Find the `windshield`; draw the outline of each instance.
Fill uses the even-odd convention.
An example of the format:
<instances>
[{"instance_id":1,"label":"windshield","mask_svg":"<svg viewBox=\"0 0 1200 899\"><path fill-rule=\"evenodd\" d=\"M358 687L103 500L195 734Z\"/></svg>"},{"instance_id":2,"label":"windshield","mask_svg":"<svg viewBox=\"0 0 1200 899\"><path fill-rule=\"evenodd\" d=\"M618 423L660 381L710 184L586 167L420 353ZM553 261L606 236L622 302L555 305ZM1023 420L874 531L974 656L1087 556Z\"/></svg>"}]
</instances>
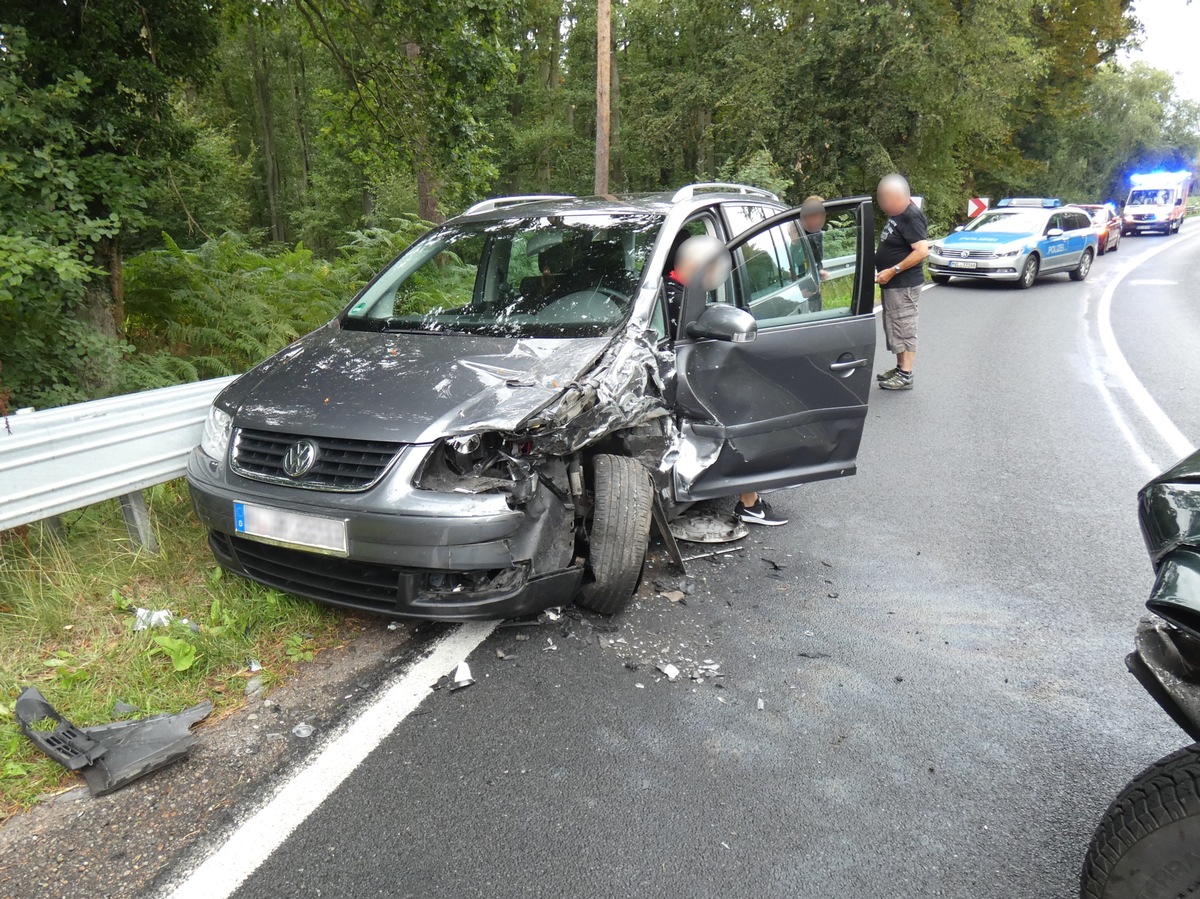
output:
<instances>
[{"instance_id":1,"label":"windshield","mask_svg":"<svg viewBox=\"0 0 1200 899\"><path fill-rule=\"evenodd\" d=\"M1128 206L1164 206L1171 204L1171 191L1164 189L1139 189L1132 191L1127 202Z\"/></svg>"},{"instance_id":2,"label":"windshield","mask_svg":"<svg viewBox=\"0 0 1200 899\"><path fill-rule=\"evenodd\" d=\"M979 232L991 232L1014 233L1040 233L1045 219L1042 213L983 212L966 226L966 231Z\"/></svg>"},{"instance_id":3,"label":"windshield","mask_svg":"<svg viewBox=\"0 0 1200 899\"><path fill-rule=\"evenodd\" d=\"M641 271L663 219L660 215L571 214L567 215L453 224L440 228L418 241L365 290L347 313L342 326L350 329L447 333L459 332L517 337L593 337L608 334L625 319L640 279Z\"/></svg>"}]
</instances>

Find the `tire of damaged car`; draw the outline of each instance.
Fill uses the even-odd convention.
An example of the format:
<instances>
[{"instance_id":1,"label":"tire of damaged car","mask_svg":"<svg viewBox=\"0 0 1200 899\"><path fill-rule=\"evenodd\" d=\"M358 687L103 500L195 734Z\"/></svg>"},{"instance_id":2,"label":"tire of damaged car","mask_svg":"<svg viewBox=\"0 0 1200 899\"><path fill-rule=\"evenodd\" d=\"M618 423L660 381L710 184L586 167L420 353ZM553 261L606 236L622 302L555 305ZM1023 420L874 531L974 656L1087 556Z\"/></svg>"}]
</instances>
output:
<instances>
[{"instance_id":1,"label":"tire of damaged car","mask_svg":"<svg viewBox=\"0 0 1200 899\"><path fill-rule=\"evenodd\" d=\"M1200 893L1200 744L1194 744L1163 758L1134 779L1112 803L1095 832L1082 868L1080 896L1084 899L1132 899L1149 896L1184 896Z\"/></svg>"},{"instance_id":2,"label":"tire of damaged car","mask_svg":"<svg viewBox=\"0 0 1200 899\"><path fill-rule=\"evenodd\" d=\"M581 589L577 604L596 613L611 615L621 611L629 602L640 581L649 538L653 496L649 473L638 460L622 456L602 454L593 459L594 508L589 534L588 577Z\"/></svg>"}]
</instances>

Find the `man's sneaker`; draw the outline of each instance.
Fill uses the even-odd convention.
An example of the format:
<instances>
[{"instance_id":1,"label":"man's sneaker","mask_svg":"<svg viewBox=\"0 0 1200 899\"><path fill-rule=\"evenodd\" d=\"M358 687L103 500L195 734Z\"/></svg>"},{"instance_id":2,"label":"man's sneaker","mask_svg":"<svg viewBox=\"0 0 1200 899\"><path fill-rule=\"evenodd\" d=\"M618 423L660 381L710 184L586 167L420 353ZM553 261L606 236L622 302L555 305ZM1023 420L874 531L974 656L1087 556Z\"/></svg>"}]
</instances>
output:
<instances>
[{"instance_id":1,"label":"man's sneaker","mask_svg":"<svg viewBox=\"0 0 1200 899\"><path fill-rule=\"evenodd\" d=\"M877 381L885 381L895 376L898 372L898 367L894 367L881 373L876 374Z\"/></svg>"},{"instance_id":2,"label":"man's sneaker","mask_svg":"<svg viewBox=\"0 0 1200 899\"><path fill-rule=\"evenodd\" d=\"M907 375L902 374L897 370L887 379L880 381L879 388L886 390L911 390L913 387L913 377L911 374Z\"/></svg>"},{"instance_id":3,"label":"man's sneaker","mask_svg":"<svg viewBox=\"0 0 1200 899\"><path fill-rule=\"evenodd\" d=\"M787 524L788 520L778 515L760 496L753 505L748 507L739 500L735 508L735 517L744 523L771 526L777 526Z\"/></svg>"}]
</instances>

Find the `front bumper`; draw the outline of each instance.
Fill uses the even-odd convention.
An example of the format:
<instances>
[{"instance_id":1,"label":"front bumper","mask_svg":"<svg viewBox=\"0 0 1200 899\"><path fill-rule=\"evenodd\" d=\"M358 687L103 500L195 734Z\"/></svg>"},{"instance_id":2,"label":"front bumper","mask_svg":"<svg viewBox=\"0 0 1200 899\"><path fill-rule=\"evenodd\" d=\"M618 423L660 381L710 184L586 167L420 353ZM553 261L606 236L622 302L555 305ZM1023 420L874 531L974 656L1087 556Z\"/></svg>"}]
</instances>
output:
<instances>
[{"instance_id":1,"label":"front bumper","mask_svg":"<svg viewBox=\"0 0 1200 899\"><path fill-rule=\"evenodd\" d=\"M1028 256L1026 253L1005 257L962 260L951 255L940 255L931 253L927 260L930 271L936 275L1005 281L1017 281Z\"/></svg>"},{"instance_id":2,"label":"front bumper","mask_svg":"<svg viewBox=\"0 0 1200 899\"><path fill-rule=\"evenodd\" d=\"M1122 227L1123 234L1133 234L1147 232L1162 232L1170 229L1174 223L1170 220L1133 221L1127 220L1123 220Z\"/></svg>"},{"instance_id":3,"label":"front bumper","mask_svg":"<svg viewBox=\"0 0 1200 899\"><path fill-rule=\"evenodd\" d=\"M219 562L233 572L286 592L338 606L398 616L445 620L517 617L570 602L582 579L582 568L573 564L574 513L544 486L522 508L512 508L505 497L497 494L463 495L416 490L411 486L424 454L401 459L383 482L362 493L336 493L269 484L238 476L196 449L189 459L187 477L197 517L210 530L210 545ZM290 511L345 519L349 555L340 557L259 542L236 534L233 505L239 500Z\"/></svg>"}]
</instances>

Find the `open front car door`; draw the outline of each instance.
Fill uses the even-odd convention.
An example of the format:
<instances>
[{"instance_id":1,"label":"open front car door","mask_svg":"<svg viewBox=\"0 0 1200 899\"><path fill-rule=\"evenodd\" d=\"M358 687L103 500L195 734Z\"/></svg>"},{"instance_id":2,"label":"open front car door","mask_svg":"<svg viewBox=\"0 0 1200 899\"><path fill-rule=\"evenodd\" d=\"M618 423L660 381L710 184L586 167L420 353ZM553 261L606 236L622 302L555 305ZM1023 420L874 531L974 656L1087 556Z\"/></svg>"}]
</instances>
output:
<instances>
[{"instance_id":1,"label":"open front car door","mask_svg":"<svg viewBox=\"0 0 1200 899\"><path fill-rule=\"evenodd\" d=\"M824 225L815 230L811 215L802 224L800 208L785 211L755 224L728 244L733 266L727 282L718 290L689 289L684 299L676 357L676 402L682 441L674 472L676 501L703 500L854 474L870 392L875 344L873 210L869 197L827 202Z\"/></svg>"}]
</instances>

